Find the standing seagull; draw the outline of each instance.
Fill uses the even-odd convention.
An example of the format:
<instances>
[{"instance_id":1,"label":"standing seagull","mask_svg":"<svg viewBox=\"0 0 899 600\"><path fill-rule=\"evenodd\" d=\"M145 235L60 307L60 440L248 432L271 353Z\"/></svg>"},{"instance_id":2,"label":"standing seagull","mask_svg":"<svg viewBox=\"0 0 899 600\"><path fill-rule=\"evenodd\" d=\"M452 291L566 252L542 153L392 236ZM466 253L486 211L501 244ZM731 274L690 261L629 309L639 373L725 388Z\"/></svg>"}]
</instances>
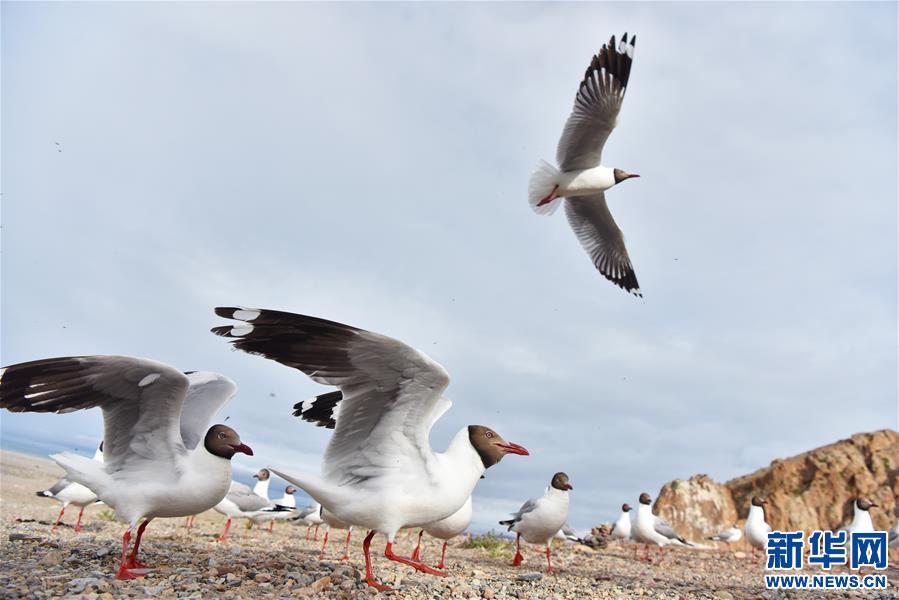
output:
<instances>
[{"instance_id":1,"label":"standing seagull","mask_svg":"<svg viewBox=\"0 0 899 600\"><path fill-rule=\"evenodd\" d=\"M736 523L730 528L722 531L712 536L708 537L709 540L724 542L729 543L727 544L735 543L742 539L743 532Z\"/></svg>"},{"instance_id":2,"label":"standing seagull","mask_svg":"<svg viewBox=\"0 0 899 600\"><path fill-rule=\"evenodd\" d=\"M340 520L334 515L319 505L318 517L326 526L323 538L323 541L319 556L319 560L324 560L325 552L329 538L329 534L332 529L347 530L345 541L344 553L339 560L349 560L348 554L352 531L353 526Z\"/></svg>"},{"instance_id":3,"label":"standing seagull","mask_svg":"<svg viewBox=\"0 0 899 600\"><path fill-rule=\"evenodd\" d=\"M512 565L519 566L523 559L520 549L520 543L522 536L528 543L545 544L545 553L547 560L547 573L553 573L551 561L551 541L567 520L569 509L569 490L573 489L565 472L558 472L553 477L543 496L536 499L530 499L514 514L512 519L498 522L499 524L508 526L508 531L516 532L516 552Z\"/></svg>"},{"instance_id":4,"label":"standing seagull","mask_svg":"<svg viewBox=\"0 0 899 600\"><path fill-rule=\"evenodd\" d=\"M621 540L625 541L631 539L631 530L632 526L629 512L632 510L629 504L624 503L621 508L621 513L616 521L613 525L610 532L610 537L615 540Z\"/></svg>"},{"instance_id":5,"label":"standing seagull","mask_svg":"<svg viewBox=\"0 0 899 600\"><path fill-rule=\"evenodd\" d=\"M687 541L681 536L665 521L653 513L651 507L651 496L645 492L640 495L639 500L640 505L633 523L631 531L632 538L636 541L644 544L645 548L643 560L648 559L649 545L658 545L660 557L664 552L663 548L670 544L677 544L690 545Z\"/></svg>"},{"instance_id":6,"label":"standing seagull","mask_svg":"<svg viewBox=\"0 0 899 600\"><path fill-rule=\"evenodd\" d=\"M747 542L752 546L752 554L751 558L754 559L756 554L756 549L765 549L767 545L767 538L772 529L765 520L764 506L768 501L758 496L754 496L751 501L749 513L746 521L744 525L744 531Z\"/></svg>"},{"instance_id":7,"label":"standing seagull","mask_svg":"<svg viewBox=\"0 0 899 600\"><path fill-rule=\"evenodd\" d=\"M147 359L119 356L83 356L44 359L5 367L0 376L0 407L15 412L67 412L100 406L104 417L104 464L69 452L51 456L66 471L69 478L93 490L102 501L114 509L118 518L130 525L124 534L120 565L116 578L127 579L146 575L145 566L137 561L141 537L148 523L155 517L182 517L200 513L216 505L226 494L231 478L231 459L237 451L252 455L252 450L242 442L235 431L224 425L208 426L211 418L236 392L236 385L226 377L212 373L193 372L185 374L168 365ZM142 518L131 555L127 553L133 531Z\"/></svg>"},{"instance_id":8,"label":"standing seagull","mask_svg":"<svg viewBox=\"0 0 899 600\"><path fill-rule=\"evenodd\" d=\"M232 481L226 496L212 508L227 517L225 527L222 533L215 540L221 542L226 541L233 518L247 518L252 520L260 515L268 513L283 514L290 514L294 511L289 507L273 505L268 499L264 498L242 483Z\"/></svg>"},{"instance_id":9,"label":"standing seagull","mask_svg":"<svg viewBox=\"0 0 899 600\"><path fill-rule=\"evenodd\" d=\"M473 513L472 500L470 496L463 506L449 517L424 525L418 536L418 542L412 554L412 560L420 560L420 550L422 535L425 531L431 536L443 540L441 558L436 568L445 569L445 557L448 541L464 532L470 524Z\"/></svg>"},{"instance_id":10,"label":"standing seagull","mask_svg":"<svg viewBox=\"0 0 899 600\"><path fill-rule=\"evenodd\" d=\"M616 125L628 82L635 45L635 36L628 40L626 32L617 48L614 35L592 60L576 95L573 108L558 144L556 158L559 168L542 161L531 177L529 185L529 203L538 214L549 215L559 206L561 198L565 198L565 210L570 225L595 266L603 276L626 291L642 297L639 285L626 249L623 235L609 211L604 192L622 181L640 176L621 169L601 166L603 145Z\"/></svg>"},{"instance_id":11,"label":"standing seagull","mask_svg":"<svg viewBox=\"0 0 899 600\"><path fill-rule=\"evenodd\" d=\"M873 533L875 530L869 511L871 508L880 506L868 499L861 497L857 497L853 503L853 519L849 524L839 529L847 531L847 534L858 533Z\"/></svg>"},{"instance_id":12,"label":"standing seagull","mask_svg":"<svg viewBox=\"0 0 899 600\"><path fill-rule=\"evenodd\" d=\"M85 507L98 501L96 494L86 487L64 477L59 480L49 489L36 492L36 496L53 498L63 504L51 531L56 530L63 516L66 507L71 503L81 508L72 531L80 532L80 525ZM94 455L93 459L102 463L103 458L102 449L102 441Z\"/></svg>"},{"instance_id":13,"label":"standing seagull","mask_svg":"<svg viewBox=\"0 0 899 600\"><path fill-rule=\"evenodd\" d=\"M306 492L342 521L371 529L363 542L367 584L378 589L387 588L373 579L369 544L378 531L388 537L384 556L426 573L445 576L443 572L393 553L396 532L403 527L416 527L442 519L460 509L487 468L499 462L507 454L528 455L526 448L505 441L500 435L485 426L471 425L456 434L445 453L434 453L428 441L432 425L452 404L441 395L450 380L445 370L422 352L386 336L318 318L270 310L227 308L216 308L218 316L239 320L239 324L216 327L212 332L231 339L236 348L272 359L302 371L318 383L339 387L343 394L334 431L323 457L321 477L277 474Z\"/></svg>"}]
</instances>

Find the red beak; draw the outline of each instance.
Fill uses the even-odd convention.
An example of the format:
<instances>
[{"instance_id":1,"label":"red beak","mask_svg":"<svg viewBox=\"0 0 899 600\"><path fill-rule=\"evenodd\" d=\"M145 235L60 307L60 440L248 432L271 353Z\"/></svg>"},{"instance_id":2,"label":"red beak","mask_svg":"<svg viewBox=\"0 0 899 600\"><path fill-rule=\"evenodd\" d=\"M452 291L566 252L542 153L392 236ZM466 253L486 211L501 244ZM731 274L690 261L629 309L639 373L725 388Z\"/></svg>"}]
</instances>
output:
<instances>
[{"instance_id":1,"label":"red beak","mask_svg":"<svg viewBox=\"0 0 899 600\"><path fill-rule=\"evenodd\" d=\"M253 451L250 447L242 443L238 445L231 445L232 449L236 452L243 453L253 457Z\"/></svg>"},{"instance_id":2,"label":"red beak","mask_svg":"<svg viewBox=\"0 0 899 600\"><path fill-rule=\"evenodd\" d=\"M514 454L528 456L529 454L528 450L521 446L517 444L511 443L507 443L503 444L497 444L497 446L504 450L508 454Z\"/></svg>"},{"instance_id":3,"label":"red beak","mask_svg":"<svg viewBox=\"0 0 899 600\"><path fill-rule=\"evenodd\" d=\"M628 178L638 178L641 176L638 174L629 174Z\"/></svg>"},{"instance_id":4,"label":"red beak","mask_svg":"<svg viewBox=\"0 0 899 600\"><path fill-rule=\"evenodd\" d=\"M569 483L570 484L566 484L566 490L572 490L573 488L573 486Z\"/></svg>"}]
</instances>

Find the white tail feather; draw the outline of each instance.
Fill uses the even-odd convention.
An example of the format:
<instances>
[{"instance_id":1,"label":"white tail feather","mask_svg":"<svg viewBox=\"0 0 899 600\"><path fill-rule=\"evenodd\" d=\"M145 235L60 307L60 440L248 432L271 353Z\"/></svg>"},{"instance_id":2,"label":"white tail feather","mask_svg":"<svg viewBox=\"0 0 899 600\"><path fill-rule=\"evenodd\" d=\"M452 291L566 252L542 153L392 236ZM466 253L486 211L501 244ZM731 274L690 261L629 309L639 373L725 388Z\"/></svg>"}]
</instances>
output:
<instances>
[{"instance_id":1,"label":"white tail feather","mask_svg":"<svg viewBox=\"0 0 899 600\"><path fill-rule=\"evenodd\" d=\"M103 463L71 452L64 452L49 456L66 471L67 478L83 485L95 493L107 487L111 480L106 471Z\"/></svg>"},{"instance_id":2,"label":"white tail feather","mask_svg":"<svg viewBox=\"0 0 899 600\"><path fill-rule=\"evenodd\" d=\"M547 215L552 214L561 203L561 198L555 198L551 201L542 205L540 203L554 192L554 188L558 185L558 180L559 170L545 161L541 160L530 178L528 191L529 197L529 203L535 212L542 215Z\"/></svg>"}]
</instances>

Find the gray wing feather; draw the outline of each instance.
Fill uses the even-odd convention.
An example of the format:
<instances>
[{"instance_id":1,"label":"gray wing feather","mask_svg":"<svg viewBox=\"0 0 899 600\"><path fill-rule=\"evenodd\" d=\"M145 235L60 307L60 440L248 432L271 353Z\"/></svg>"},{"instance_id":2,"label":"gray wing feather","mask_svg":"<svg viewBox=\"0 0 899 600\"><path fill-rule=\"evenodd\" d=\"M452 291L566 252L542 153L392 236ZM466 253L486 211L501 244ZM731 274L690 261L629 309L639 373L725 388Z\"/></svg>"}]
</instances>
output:
<instances>
[{"instance_id":1,"label":"gray wing feather","mask_svg":"<svg viewBox=\"0 0 899 600\"><path fill-rule=\"evenodd\" d=\"M656 519L654 528L656 532L665 537L671 539L675 539L686 544L686 540L675 531L667 522L662 519L657 517Z\"/></svg>"},{"instance_id":2,"label":"gray wing feather","mask_svg":"<svg viewBox=\"0 0 899 600\"><path fill-rule=\"evenodd\" d=\"M518 511L512 514L514 522L519 522L525 514L533 511L537 506L537 499L529 499L522 505Z\"/></svg>"},{"instance_id":3,"label":"gray wing feather","mask_svg":"<svg viewBox=\"0 0 899 600\"><path fill-rule=\"evenodd\" d=\"M174 367L152 360L125 356L81 356L44 359L5 367L0 378L0 407L16 412L68 412L100 406L104 413L104 460L107 472L132 469L139 471L146 465L174 467L175 457L186 452L180 433L180 419L183 401L188 387L188 378Z\"/></svg>"},{"instance_id":4,"label":"gray wing feather","mask_svg":"<svg viewBox=\"0 0 899 600\"><path fill-rule=\"evenodd\" d=\"M249 487L241 483L232 481L230 488L226 496L227 499L231 501L243 512L251 512L261 510L270 507L271 503L257 494Z\"/></svg>"},{"instance_id":5,"label":"gray wing feather","mask_svg":"<svg viewBox=\"0 0 899 600\"><path fill-rule=\"evenodd\" d=\"M610 213L603 192L592 195L566 198L565 209L570 226L596 268L607 279L625 290L638 296L642 296L625 244L623 234Z\"/></svg>"},{"instance_id":6,"label":"gray wing feather","mask_svg":"<svg viewBox=\"0 0 899 600\"><path fill-rule=\"evenodd\" d=\"M47 490L51 495L55 496L65 488L69 486L72 482L66 478L61 478L51 487Z\"/></svg>"},{"instance_id":7,"label":"gray wing feather","mask_svg":"<svg viewBox=\"0 0 899 600\"><path fill-rule=\"evenodd\" d=\"M187 374L190 386L187 391L182 410L180 422L180 432L185 446L189 449L194 449L203 438L210 425L211 418L236 394L237 386L233 381L225 376L209 372L194 372Z\"/></svg>"}]
</instances>

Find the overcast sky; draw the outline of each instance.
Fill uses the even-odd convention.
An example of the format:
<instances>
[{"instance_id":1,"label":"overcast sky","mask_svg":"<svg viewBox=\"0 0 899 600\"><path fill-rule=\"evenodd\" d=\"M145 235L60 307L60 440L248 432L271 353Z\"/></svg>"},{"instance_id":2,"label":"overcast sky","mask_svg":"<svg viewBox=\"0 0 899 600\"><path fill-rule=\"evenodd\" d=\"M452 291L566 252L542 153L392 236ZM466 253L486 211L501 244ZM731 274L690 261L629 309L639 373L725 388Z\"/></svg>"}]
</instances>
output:
<instances>
[{"instance_id":1,"label":"overcast sky","mask_svg":"<svg viewBox=\"0 0 899 600\"><path fill-rule=\"evenodd\" d=\"M316 473L329 433L289 417L293 403L328 390L285 366L235 351L211 333L214 306L243 305L316 315L394 336L428 353L450 371L452 408L435 428L431 443L439 450L466 424L485 424L532 451L530 458L511 456L490 470L475 492L475 529L487 528L542 490L556 470L568 471L573 485L571 522L579 530L615 516L619 505L670 480L704 472L722 481L853 433L897 426L897 7L896 3L495 4L4 3L2 9L2 363L64 355L121 354L151 357L187 370L215 370L233 377L241 389L224 414L257 454L234 460L239 477L263 465ZM561 213L541 218L527 207L527 179L539 158L551 159L583 70L604 41L627 30L639 38L621 121L603 152L607 164L643 175L606 194L623 232L646 299L628 296L593 270ZM97 410L67 415L2 414L3 444L90 450L103 433Z\"/></svg>"}]
</instances>

